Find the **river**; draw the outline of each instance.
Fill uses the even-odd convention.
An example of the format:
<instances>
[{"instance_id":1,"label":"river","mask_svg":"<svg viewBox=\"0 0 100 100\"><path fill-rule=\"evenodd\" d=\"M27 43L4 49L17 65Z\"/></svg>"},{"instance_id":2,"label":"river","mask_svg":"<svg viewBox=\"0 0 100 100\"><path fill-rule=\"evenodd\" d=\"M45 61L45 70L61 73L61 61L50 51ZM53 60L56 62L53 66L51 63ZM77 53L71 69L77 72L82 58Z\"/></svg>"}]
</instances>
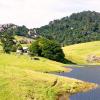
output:
<instances>
[{"instance_id":1,"label":"river","mask_svg":"<svg viewBox=\"0 0 100 100\"><path fill-rule=\"evenodd\" d=\"M100 66L96 66L84 65L86 67L80 67L80 68L73 66L75 67L71 67L73 70L69 73L63 73L57 74L61 76L76 78L77 79L79 79L85 81L91 82L95 83L100 84ZM100 100L100 88L97 88L95 89L85 93L79 93L71 96L70 99L71 100Z\"/></svg>"}]
</instances>

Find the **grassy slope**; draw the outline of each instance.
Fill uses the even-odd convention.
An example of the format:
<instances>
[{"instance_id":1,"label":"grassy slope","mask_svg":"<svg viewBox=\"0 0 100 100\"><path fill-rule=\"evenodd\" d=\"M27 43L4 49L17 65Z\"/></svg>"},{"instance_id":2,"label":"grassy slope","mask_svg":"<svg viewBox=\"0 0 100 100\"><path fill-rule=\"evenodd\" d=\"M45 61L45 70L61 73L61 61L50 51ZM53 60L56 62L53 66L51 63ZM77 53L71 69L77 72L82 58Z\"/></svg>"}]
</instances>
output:
<instances>
[{"instance_id":1,"label":"grassy slope","mask_svg":"<svg viewBox=\"0 0 100 100\"><path fill-rule=\"evenodd\" d=\"M15 38L17 41L24 40L34 40L23 36L15 36Z\"/></svg>"},{"instance_id":2,"label":"grassy slope","mask_svg":"<svg viewBox=\"0 0 100 100\"><path fill-rule=\"evenodd\" d=\"M43 73L44 72L59 71L68 71L71 69L67 69L59 66L63 66L65 65L54 61L52 61L41 57L39 61L33 60L31 60L29 56L25 55L20 56L12 54L11 55L0 53L0 100L55 100L57 94L59 94L67 91L68 92L70 93L83 92L96 86L94 85L96 84L92 84L77 80L63 77L60 77L55 75ZM38 71L42 71L42 72L38 72Z\"/></svg>"},{"instance_id":3,"label":"grassy slope","mask_svg":"<svg viewBox=\"0 0 100 100\"><path fill-rule=\"evenodd\" d=\"M0 56L0 65L5 66L11 66L18 67L24 69L28 69L37 71L48 72L57 72L68 71L71 69L62 67L60 66L64 66L66 65L55 61L49 60L48 59L39 57L40 60L31 60L31 58L27 55L20 55L14 54L16 55L12 54L13 55L5 54L1 53Z\"/></svg>"},{"instance_id":4,"label":"grassy slope","mask_svg":"<svg viewBox=\"0 0 100 100\"><path fill-rule=\"evenodd\" d=\"M95 55L100 56L100 41L94 41L96 42L92 42L77 44L73 45L64 47L63 49L67 59L75 63L80 64L88 64L86 61L87 56L90 55ZM93 63L96 64L100 64L100 63Z\"/></svg>"},{"instance_id":5,"label":"grassy slope","mask_svg":"<svg viewBox=\"0 0 100 100\"><path fill-rule=\"evenodd\" d=\"M17 41L26 40L34 41L34 39L29 38L22 36L15 36L15 38ZM27 45L27 47L31 44L21 44L21 45L26 47Z\"/></svg>"},{"instance_id":6,"label":"grassy slope","mask_svg":"<svg viewBox=\"0 0 100 100\"><path fill-rule=\"evenodd\" d=\"M83 92L84 92L86 88L86 90L90 89L95 86L94 84L84 83L84 82L73 79L61 77L55 75L47 74L39 72L35 72L31 70L28 70L16 67L6 66L1 66L0 64L0 100L55 100L57 94L59 93L66 92L66 91L70 93Z\"/></svg>"}]
</instances>

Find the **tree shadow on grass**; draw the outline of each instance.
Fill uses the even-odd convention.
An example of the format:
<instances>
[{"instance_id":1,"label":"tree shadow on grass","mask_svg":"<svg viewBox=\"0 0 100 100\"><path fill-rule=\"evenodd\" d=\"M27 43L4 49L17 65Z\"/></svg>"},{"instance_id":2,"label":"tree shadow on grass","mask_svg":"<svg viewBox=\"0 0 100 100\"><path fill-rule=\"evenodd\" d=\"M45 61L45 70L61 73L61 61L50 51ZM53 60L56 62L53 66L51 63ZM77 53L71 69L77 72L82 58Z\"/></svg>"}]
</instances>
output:
<instances>
[{"instance_id":1,"label":"tree shadow on grass","mask_svg":"<svg viewBox=\"0 0 100 100\"><path fill-rule=\"evenodd\" d=\"M76 63L72 63L74 62L68 60L64 58L62 62L62 63L67 64L72 64L76 65Z\"/></svg>"}]
</instances>

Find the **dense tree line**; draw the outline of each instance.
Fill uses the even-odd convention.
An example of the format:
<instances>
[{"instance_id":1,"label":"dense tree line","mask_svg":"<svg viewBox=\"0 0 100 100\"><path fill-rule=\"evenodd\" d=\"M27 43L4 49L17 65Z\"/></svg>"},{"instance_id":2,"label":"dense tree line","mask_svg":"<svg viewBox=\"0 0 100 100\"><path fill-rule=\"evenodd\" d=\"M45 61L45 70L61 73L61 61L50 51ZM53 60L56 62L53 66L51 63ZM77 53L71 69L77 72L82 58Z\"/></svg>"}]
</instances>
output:
<instances>
[{"instance_id":1,"label":"dense tree line","mask_svg":"<svg viewBox=\"0 0 100 100\"><path fill-rule=\"evenodd\" d=\"M6 27L6 32L7 34L9 30L10 31L10 35L11 34L19 36L22 36L30 38L33 38L35 34L36 35L39 35L35 33L34 34L34 29L29 29L25 26L24 25L20 26L13 24L4 24L0 26L0 33L2 33L5 29Z\"/></svg>"},{"instance_id":2,"label":"dense tree line","mask_svg":"<svg viewBox=\"0 0 100 100\"><path fill-rule=\"evenodd\" d=\"M52 39L56 40L63 45L69 44L67 45L73 44L87 42L91 41L100 40L100 13L88 11L83 11L85 12L75 13L71 15L72 16L61 18L63 19L51 21L48 25L38 28L37 29L38 33L44 37L49 38L47 39Z\"/></svg>"},{"instance_id":3,"label":"dense tree line","mask_svg":"<svg viewBox=\"0 0 100 100\"><path fill-rule=\"evenodd\" d=\"M23 36L28 37L28 33L29 29L27 28L25 27L27 26L22 25L24 26L17 26L14 31L15 31L15 35Z\"/></svg>"}]
</instances>

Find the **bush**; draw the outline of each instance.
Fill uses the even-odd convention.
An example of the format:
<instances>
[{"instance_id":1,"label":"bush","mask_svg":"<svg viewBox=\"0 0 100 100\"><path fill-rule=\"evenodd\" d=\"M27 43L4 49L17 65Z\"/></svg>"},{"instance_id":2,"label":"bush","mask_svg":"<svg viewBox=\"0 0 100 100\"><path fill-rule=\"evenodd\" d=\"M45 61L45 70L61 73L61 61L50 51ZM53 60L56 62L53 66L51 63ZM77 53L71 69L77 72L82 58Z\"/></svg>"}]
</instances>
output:
<instances>
[{"instance_id":1,"label":"bush","mask_svg":"<svg viewBox=\"0 0 100 100\"><path fill-rule=\"evenodd\" d=\"M64 54L62 50L60 45L54 41L53 40L49 40L44 38L39 38L39 39L32 43L29 50L30 50L31 55L33 55L38 56L36 55L41 56L52 60L59 61L63 61L64 59Z\"/></svg>"},{"instance_id":2,"label":"bush","mask_svg":"<svg viewBox=\"0 0 100 100\"><path fill-rule=\"evenodd\" d=\"M40 55L39 54L39 46L37 41L36 41L32 43L29 49L31 55L36 56Z\"/></svg>"},{"instance_id":3,"label":"bush","mask_svg":"<svg viewBox=\"0 0 100 100\"><path fill-rule=\"evenodd\" d=\"M10 51L15 52L17 51L17 47L18 46L14 45L12 46L12 50Z\"/></svg>"}]
</instances>

